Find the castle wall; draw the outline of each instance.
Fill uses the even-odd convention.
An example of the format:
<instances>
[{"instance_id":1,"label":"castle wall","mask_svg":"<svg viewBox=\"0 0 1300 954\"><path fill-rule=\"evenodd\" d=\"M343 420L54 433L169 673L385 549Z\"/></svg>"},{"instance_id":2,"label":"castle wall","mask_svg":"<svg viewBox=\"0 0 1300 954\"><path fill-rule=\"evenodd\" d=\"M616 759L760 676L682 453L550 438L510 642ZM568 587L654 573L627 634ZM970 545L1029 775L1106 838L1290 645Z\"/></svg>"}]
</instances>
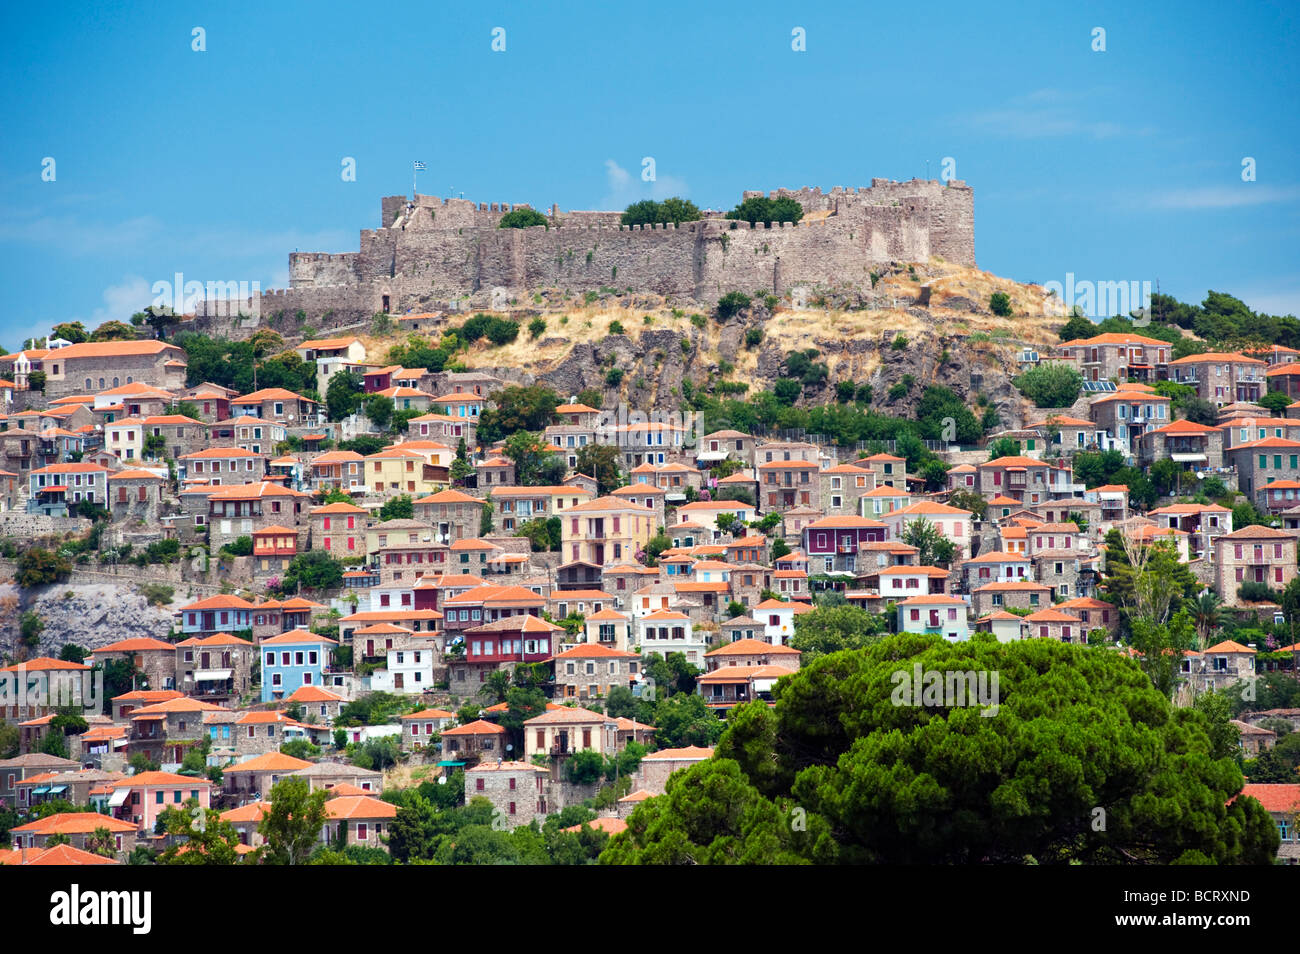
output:
<instances>
[{"instance_id":1,"label":"castle wall","mask_svg":"<svg viewBox=\"0 0 1300 954\"><path fill-rule=\"evenodd\" d=\"M498 229L501 216L519 205L421 195L384 197L381 201L381 228L361 231L359 252L337 254L295 253L290 256L291 288L262 293L261 323L280 312L292 316L303 310L311 322L338 325L363 320L383 308L384 295L393 314L432 300L448 300L502 286L516 293L539 287L558 287L577 294L610 286L707 301L733 290L782 294L799 285L869 287L872 267L894 261L924 262L934 254L958 264L974 264L973 191L963 182L873 180L869 188L776 190L769 195L794 197L807 212L832 213L800 224L749 224L716 217L669 227L621 227L619 211L549 211L550 227ZM198 313L212 313L203 303Z\"/></svg>"}]
</instances>

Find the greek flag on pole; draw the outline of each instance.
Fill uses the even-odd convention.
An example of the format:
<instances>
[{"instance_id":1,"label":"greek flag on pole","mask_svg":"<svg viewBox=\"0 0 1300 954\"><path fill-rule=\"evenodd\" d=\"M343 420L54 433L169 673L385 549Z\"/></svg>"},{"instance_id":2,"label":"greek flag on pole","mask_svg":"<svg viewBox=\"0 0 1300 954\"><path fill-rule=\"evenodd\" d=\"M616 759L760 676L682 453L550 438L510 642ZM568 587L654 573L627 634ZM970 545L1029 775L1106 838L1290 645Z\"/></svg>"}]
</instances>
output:
<instances>
[{"instance_id":1,"label":"greek flag on pole","mask_svg":"<svg viewBox=\"0 0 1300 954\"><path fill-rule=\"evenodd\" d=\"M423 171L427 168L425 163L421 161L414 161L414 171Z\"/></svg>"}]
</instances>

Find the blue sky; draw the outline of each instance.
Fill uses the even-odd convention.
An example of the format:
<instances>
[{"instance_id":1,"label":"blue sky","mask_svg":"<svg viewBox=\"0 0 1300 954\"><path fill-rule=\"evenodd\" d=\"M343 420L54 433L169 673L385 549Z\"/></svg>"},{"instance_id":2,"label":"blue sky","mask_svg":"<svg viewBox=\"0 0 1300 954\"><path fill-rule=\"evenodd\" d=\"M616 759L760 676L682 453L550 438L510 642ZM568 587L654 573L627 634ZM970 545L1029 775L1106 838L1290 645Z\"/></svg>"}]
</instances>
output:
<instances>
[{"instance_id":1,"label":"blue sky","mask_svg":"<svg viewBox=\"0 0 1300 954\"><path fill-rule=\"evenodd\" d=\"M9 347L59 321L124 319L152 300L151 285L172 277L285 285L289 251L355 251L358 229L378 226L380 196L410 192L412 159L426 162L420 192L566 208L619 208L644 196L685 195L703 207L730 208L746 188L865 186L875 177L937 176L946 156L975 191L977 262L986 270L1021 281L1159 281L1161 291L1198 303L1209 288L1238 295L1259 311L1300 315L1300 106L1299 8L1294 3L1108 3L1052 10L1048 4L684 3L476 3L452 12L435 3L276 2L253 4L6 4L1 16L4 135L0 137L0 267L9 305L0 316L0 345ZM655 157L657 182L640 181L644 156ZM340 177L344 157L356 159L356 182ZM1244 158L1255 159L1256 181L1242 181ZM495 27L505 29L505 52L491 50ZM790 48L795 27L805 30L806 51ZM195 27L205 30L206 51L191 50ZM1095 27L1105 29L1105 52L1093 51ZM54 159L54 182L41 179L45 157Z\"/></svg>"}]
</instances>

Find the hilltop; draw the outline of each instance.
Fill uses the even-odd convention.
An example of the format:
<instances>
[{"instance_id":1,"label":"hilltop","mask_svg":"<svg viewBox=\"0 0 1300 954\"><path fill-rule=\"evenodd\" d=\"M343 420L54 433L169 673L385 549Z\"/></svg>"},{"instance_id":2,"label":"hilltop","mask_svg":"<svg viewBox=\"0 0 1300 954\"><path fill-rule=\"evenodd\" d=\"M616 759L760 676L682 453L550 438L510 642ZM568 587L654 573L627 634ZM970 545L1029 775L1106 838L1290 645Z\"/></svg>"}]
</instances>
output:
<instances>
[{"instance_id":1,"label":"hilltop","mask_svg":"<svg viewBox=\"0 0 1300 954\"><path fill-rule=\"evenodd\" d=\"M723 384L722 392L770 390L781 377L787 354L815 348L830 372L823 384L805 389L798 403L807 407L834 401L834 383L843 380L872 385L872 406L896 416L908 415L926 384L944 384L969 401L983 393L1008 423L1019 421L1027 411L1011 384L1024 348L1044 352L1056 342L1063 309L1041 286L1021 284L975 268L933 260L926 264L882 266L871 295L829 295L798 304L788 299L754 299L750 307L723 323L711 314L677 308L658 295L589 294L582 299L542 290L495 312L522 324L517 340L499 347L482 338L456 357L458 363L518 383L543 383L566 397L587 388L601 389L607 403L623 400L635 408L677 409L682 402L684 380L709 394ZM376 335L371 329L357 334L376 361L411 336L395 328ZM458 327L469 315L448 312L415 336L436 342L443 332ZM989 298L998 291L1009 296L1012 314L1001 318L990 311ZM891 399L886 396L908 374L912 383L905 395ZM546 328L534 339L526 328L538 317Z\"/></svg>"}]
</instances>

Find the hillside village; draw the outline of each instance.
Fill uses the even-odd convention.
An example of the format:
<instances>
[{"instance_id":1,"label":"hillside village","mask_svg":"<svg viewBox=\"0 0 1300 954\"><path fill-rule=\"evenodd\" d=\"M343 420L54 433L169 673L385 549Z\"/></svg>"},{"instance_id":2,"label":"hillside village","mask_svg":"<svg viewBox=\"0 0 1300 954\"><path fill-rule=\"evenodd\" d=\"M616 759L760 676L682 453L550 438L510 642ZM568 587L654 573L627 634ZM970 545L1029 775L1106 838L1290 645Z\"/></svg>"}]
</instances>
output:
<instances>
[{"instance_id":1,"label":"hillside village","mask_svg":"<svg viewBox=\"0 0 1300 954\"><path fill-rule=\"evenodd\" d=\"M885 633L936 635L951 642L1044 640L1124 654L1141 662L1180 707L1213 690L1234 698L1238 749L1261 773L1246 786L1279 824L1279 860L1300 864L1294 818L1300 784L1272 750L1300 728L1300 703L1269 705L1295 679L1300 598L1300 350L1280 345L1175 356L1172 342L1133 331L1100 333L1013 349L1005 379L1070 367L1079 381L1065 404L1039 406L1011 387L994 403L939 372L898 392L926 435L822 434L834 414L868 419L920 364L900 329L872 356L891 376L877 387L800 351L792 313L775 301L761 314L771 352L746 356L744 329L761 304L743 295L733 362L751 361L753 390L680 380L641 395L620 360L587 368L574 393L558 392L530 361L566 335L552 313L530 332L527 315L379 314L365 334L263 340L254 365L264 384L244 391L197 377L184 320L137 321L137 337L75 342L58 336L1 358L0 569L14 578L3 600L5 669L0 797L10 830L0 863L124 863L190 851L277 852L261 822L282 805L316 806L319 850L367 849L410 857L412 792L505 833L538 823L549 856L593 860L641 803L663 796L671 774L709 759L733 709L761 700L813 658ZM1143 616L1188 632L1164 685L1130 620ZM83 679L103 680L99 709L85 713L16 687ZM805 429L735 426L737 406L796 408L817 416ZM682 321L669 339L726 332L722 315ZM93 622L116 601L132 601L130 635ZM231 842L196 840L190 812L212 813ZM265 383L272 362L298 375L298 388ZM603 328L615 337L642 314L628 310ZM760 392L759 360L767 360L776 398ZM1160 593L1133 580L1160 571Z\"/></svg>"}]
</instances>

